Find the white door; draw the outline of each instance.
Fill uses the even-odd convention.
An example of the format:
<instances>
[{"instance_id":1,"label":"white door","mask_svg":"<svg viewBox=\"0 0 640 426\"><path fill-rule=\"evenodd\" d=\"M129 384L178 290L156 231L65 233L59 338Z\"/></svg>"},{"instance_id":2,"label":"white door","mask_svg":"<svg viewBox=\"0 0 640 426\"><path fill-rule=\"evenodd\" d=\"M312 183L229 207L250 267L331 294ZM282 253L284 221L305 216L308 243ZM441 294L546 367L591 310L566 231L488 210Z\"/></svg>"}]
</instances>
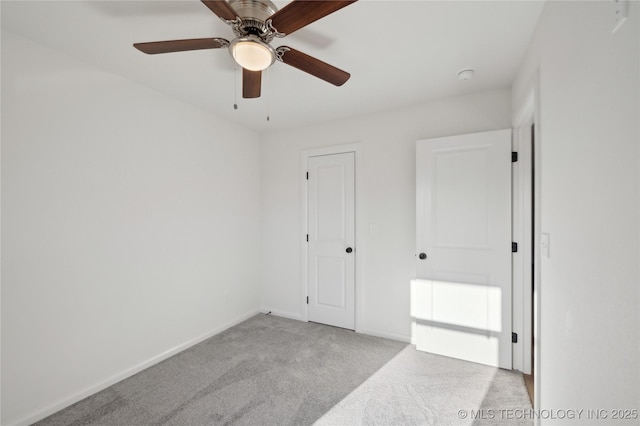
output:
<instances>
[{"instance_id":1,"label":"white door","mask_svg":"<svg viewBox=\"0 0 640 426\"><path fill-rule=\"evenodd\" d=\"M416 154L417 194L417 279L413 281L411 306L417 349L429 352L508 369L512 368L511 324L511 129L418 141Z\"/></svg>"},{"instance_id":2,"label":"white door","mask_svg":"<svg viewBox=\"0 0 640 426\"><path fill-rule=\"evenodd\" d=\"M308 164L308 316L309 321L355 330L355 205L354 152L338 154L309 157Z\"/></svg>"}]
</instances>

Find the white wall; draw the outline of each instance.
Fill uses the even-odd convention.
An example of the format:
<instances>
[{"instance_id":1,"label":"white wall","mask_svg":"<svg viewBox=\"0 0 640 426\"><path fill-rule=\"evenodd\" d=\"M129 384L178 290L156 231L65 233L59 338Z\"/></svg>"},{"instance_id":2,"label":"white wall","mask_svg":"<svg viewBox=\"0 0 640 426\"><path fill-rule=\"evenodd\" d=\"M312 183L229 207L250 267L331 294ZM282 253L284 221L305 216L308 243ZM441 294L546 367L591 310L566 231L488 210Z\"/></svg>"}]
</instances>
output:
<instances>
[{"instance_id":1,"label":"white wall","mask_svg":"<svg viewBox=\"0 0 640 426\"><path fill-rule=\"evenodd\" d=\"M259 307L259 269L260 249L260 159L259 136L180 102L30 42L8 32L2 35L2 425L35 420L162 356L256 313Z\"/></svg>"},{"instance_id":2,"label":"white wall","mask_svg":"<svg viewBox=\"0 0 640 426\"><path fill-rule=\"evenodd\" d=\"M304 318L303 304L306 294L301 294L301 153L304 149L358 142L362 143L362 164L355 164L361 171L362 182L357 192L359 209L356 213L356 229L363 244L357 247L357 255L364 257L362 270L355 272L363 275L363 291L357 294L357 331L409 341L410 337L409 294L409 280L415 276L415 142L420 139L500 129L510 127L510 102L508 89L440 100L410 108L269 134L264 137L262 149L262 309L294 318ZM369 235L369 224L375 224L376 232L374 236Z\"/></svg>"},{"instance_id":3,"label":"white wall","mask_svg":"<svg viewBox=\"0 0 640 426\"><path fill-rule=\"evenodd\" d=\"M640 332L639 213L640 75L639 60L640 50L639 3L630 1L630 18L616 34L611 34L614 20L614 1L602 2L549 2L545 7L524 64L514 85L513 96L514 114L522 103L537 71L539 75L539 136L541 191L541 230L550 234L550 257L541 260L540 309L539 407L545 409L640 409ZM601 424L614 424L610 414ZM586 424L583 416L575 424ZM622 424L636 424L638 420L627 421Z\"/></svg>"}]
</instances>

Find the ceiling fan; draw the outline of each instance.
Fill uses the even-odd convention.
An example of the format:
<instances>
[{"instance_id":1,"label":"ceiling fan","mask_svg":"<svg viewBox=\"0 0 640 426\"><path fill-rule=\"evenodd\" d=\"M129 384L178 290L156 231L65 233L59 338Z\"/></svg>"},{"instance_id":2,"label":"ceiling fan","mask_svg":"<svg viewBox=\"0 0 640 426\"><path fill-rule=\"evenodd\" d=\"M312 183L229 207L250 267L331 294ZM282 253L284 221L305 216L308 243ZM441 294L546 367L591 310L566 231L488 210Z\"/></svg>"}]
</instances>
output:
<instances>
[{"instance_id":1,"label":"ceiling fan","mask_svg":"<svg viewBox=\"0 0 640 426\"><path fill-rule=\"evenodd\" d=\"M259 98L261 91L262 71L270 66L277 60L340 87L350 78L350 74L320 60L287 46L272 47L270 43L277 37L284 37L358 0L343 1L335 0L322 1L318 0L293 0L280 10L269 0L201 0L209 9L231 27L237 37L230 42L223 38L206 38L135 43L134 47L147 54L155 54L204 49L228 48L233 58L243 68L243 98Z\"/></svg>"}]
</instances>

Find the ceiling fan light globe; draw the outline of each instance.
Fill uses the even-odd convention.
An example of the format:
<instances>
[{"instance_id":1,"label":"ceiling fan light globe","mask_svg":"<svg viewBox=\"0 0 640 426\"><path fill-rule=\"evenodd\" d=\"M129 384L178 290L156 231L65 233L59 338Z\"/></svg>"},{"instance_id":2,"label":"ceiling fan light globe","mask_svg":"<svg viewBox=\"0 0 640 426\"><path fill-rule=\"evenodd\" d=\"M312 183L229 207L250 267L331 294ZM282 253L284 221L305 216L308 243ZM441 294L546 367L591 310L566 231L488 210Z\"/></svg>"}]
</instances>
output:
<instances>
[{"instance_id":1,"label":"ceiling fan light globe","mask_svg":"<svg viewBox=\"0 0 640 426\"><path fill-rule=\"evenodd\" d=\"M253 37L243 37L233 41L230 47L231 54L234 59L241 67L251 71L261 71L267 68L275 62L275 51L271 46Z\"/></svg>"}]
</instances>

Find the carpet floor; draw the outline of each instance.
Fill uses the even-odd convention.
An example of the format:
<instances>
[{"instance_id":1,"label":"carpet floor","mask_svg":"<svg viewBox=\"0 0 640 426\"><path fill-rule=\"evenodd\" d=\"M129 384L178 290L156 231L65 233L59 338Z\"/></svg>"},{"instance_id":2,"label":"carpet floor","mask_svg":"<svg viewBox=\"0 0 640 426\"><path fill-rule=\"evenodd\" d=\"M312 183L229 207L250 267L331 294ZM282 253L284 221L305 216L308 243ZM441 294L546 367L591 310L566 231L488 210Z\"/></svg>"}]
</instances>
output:
<instances>
[{"instance_id":1,"label":"carpet floor","mask_svg":"<svg viewBox=\"0 0 640 426\"><path fill-rule=\"evenodd\" d=\"M258 315L73 405L37 423L39 425L117 425L121 426L148 425L307 425L315 421L403 349L407 344L359 334L343 329L264 315Z\"/></svg>"},{"instance_id":2,"label":"carpet floor","mask_svg":"<svg viewBox=\"0 0 640 426\"><path fill-rule=\"evenodd\" d=\"M317 426L370 425L400 426L425 425L451 425L460 426L473 425L533 426L531 406L521 373L501 369L418 351L411 344L316 422Z\"/></svg>"},{"instance_id":3,"label":"carpet floor","mask_svg":"<svg viewBox=\"0 0 640 426\"><path fill-rule=\"evenodd\" d=\"M494 410L531 409L521 374L415 351L415 346L323 325L290 320L269 315L258 315L40 421L37 425L145 426L150 425L297 425L350 425L354 424L401 425L448 425L501 424ZM462 419L458 410L467 410L469 415ZM503 424L532 424L512 421Z\"/></svg>"}]
</instances>

